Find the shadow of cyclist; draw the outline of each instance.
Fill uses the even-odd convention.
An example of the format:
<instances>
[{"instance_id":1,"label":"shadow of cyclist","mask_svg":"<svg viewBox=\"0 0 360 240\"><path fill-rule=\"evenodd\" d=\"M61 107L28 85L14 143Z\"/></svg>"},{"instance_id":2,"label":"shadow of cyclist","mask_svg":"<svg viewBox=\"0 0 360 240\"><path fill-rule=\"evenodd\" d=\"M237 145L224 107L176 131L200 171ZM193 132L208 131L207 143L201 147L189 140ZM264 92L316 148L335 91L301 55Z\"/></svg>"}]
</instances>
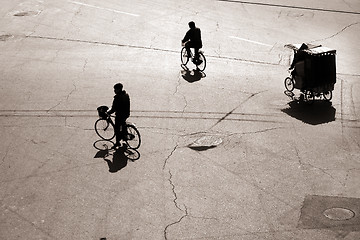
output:
<instances>
[{"instance_id":1,"label":"shadow of cyclist","mask_svg":"<svg viewBox=\"0 0 360 240\"><path fill-rule=\"evenodd\" d=\"M201 78L205 78L206 76L207 75L203 72L197 69L192 70L186 69L185 69L181 71L181 74L184 79L190 83L192 83L201 80Z\"/></svg>"},{"instance_id":2,"label":"shadow of cyclist","mask_svg":"<svg viewBox=\"0 0 360 240\"><path fill-rule=\"evenodd\" d=\"M94 158L103 158L107 163L109 168L109 172L114 173L122 169L127 166L128 160L132 161L133 162L139 159L140 158L140 154L137 150L133 149L129 149L125 144L122 146L116 149L112 148L111 145L114 146L114 143L110 141L100 140L99 140L94 143L94 147L99 150L96 154Z\"/></svg>"},{"instance_id":3,"label":"shadow of cyclist","mask_svg":"<svg viewBox=\"0 0 360 240\"><path fill-rule=\"evenodd\" d=\"M128 159L124 153L125 153L126 147L122 146L115 150L112 154L112 161L106 158L103 159L107 162L109 168L109 172L114 173L120 170L125 167L126 167L128 160Z\"/></svg>"}]
</instances>

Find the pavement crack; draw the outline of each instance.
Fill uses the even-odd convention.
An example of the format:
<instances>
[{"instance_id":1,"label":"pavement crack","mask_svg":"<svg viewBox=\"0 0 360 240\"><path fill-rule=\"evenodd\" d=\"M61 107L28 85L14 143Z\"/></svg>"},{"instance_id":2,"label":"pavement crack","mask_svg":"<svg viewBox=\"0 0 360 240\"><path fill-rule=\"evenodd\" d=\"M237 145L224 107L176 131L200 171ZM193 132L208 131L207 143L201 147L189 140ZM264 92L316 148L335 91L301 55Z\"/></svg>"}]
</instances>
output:
<instances>
[{"instance_id":1,"label":"pavement crack","mask_svg":"<svg viewBox=\"0 0 360 240\"><path fill-rule=\"evenodd\" d=\"M228 112L221 118L212 126L208 129L211 129L220 123L224 120L230 115L237 109L249 100L255 96L261 93L266 92L264 91L259 91L261 92L257 92L252 94L246 99L237 106L230 111Z\"/></svg>"},{"instance_id":2,"label":"pavement crack","mask_svg":"<svg viewBox=\"0 0 360 240\"><path fill-rule=\"evenodd\" d=\"M6 207L5 205L5 209L10 212L15 216L19 218L23 223L26 223L30 225L36 230L40 232L46 236L47 237L51 239L59 239L53 235L52 234L48 229L42 227L35 223L31 220L24 216L15 209L11 207Z\"/></svg>"},{"instance_id":3,"label":"pavement crack","mask_svg":"<svg viewBox=\"0 0 360 240\"><path fill-rule=\"evenodd\" d=\"M180 72L178 77L178 81L176 86L175 91L173 94L174 95L178 93L178 90L181 84L181 72Z\"/></svg>"},{"instance_id":4,"label":"pavement crack","mask_svg":"<svg viewBox=\"0 0 360 240\"><path fill-rule=\"evenodd\" d=\"M177 94L178 93L183 97L184 101L184 107L182 111L182 113L184 113L186 108L187 108L188 104L187 100L184 94L182 94L179 92L179 88L181 84L181 73L179 73L178 79L178 83L177 83L175 91L173 95Z\"/></svg>"},{"instance_id":5,"label":"pavement crack","mask_svg":"<svg viewBox=\"0 0 360 240\"><path fill-rule=\"evenodd\" d=\"M328 173L326 169L323 169L312 164L303 162L302 158L301 158L299 149L296 147L295 146L296 155L298 159L299 164L301 169L305 171L309 171L311 169L308 169L311 168L317 170L321 172L329 177L333 180L337 182L341 185L345 187L346 185L346 178L344 182L344 183L339 180L336 179L332 174ZM310 168L307 168L305 167L307 166ZM348 175L348 170L347 173Z\"/></svg>"},{"instance_id":6,"label":"pavement crack","mask_svg":"<svg viewBox=\"0 0 360 240\"><path fill-rule=\"evenodd\" d=\"M73 81L73 88L67 96L66 99L67 102L68 100L71 94L72 95L77 89L77 87L74 80Z\"/></svg>"},{"instance_id":7,"label":"pavement crack","mask_svg":"<svg viewBox=\"0 0 360 240\"><path fill-rule=\"evenodd\" d=\"M66 95L65 99L61 100L55 105L46 111L49 112L57 107L61 104L62 104L64 100L67 101L68 101L71 95L76 91L77 91L77 87L75 81L74 79L72 83L73 85L73 89Z\"/></svg>"},{"instance_id":8,"label":"pavement crack","mask_svg":"<svg viewBox=\"0 0 360 240\"><path fill-rule=\"evenodd\" d=\"M180 211L184 211L184 210L180 208L177 202L178 199L177 194L175 190L175 186L172 180L173 175L172 174L170 170L169 171L169 178L168 180L172 188L172 190L174 197L173 201L176 208L180 210ZM185 208L186 210L186 207Z\"/></svg>"},{"instance_id":9,"label":"pavement crack","mask_svg":"<svg viewBox=\"0 0 360 240\"><path fill-rule=\"evenodd\" d=\"M176 145L171 152L167 157L164 162L163 166L163 170L164 170L166 166L168 161L176 150L177 150L178 146L178 144L176 144Z\"/></svg>"},{"instance_id":10,"label":"pavement crack","mask_svg":"<svg viewBox=\"0 0 360 240\"><path fill-rule=\"evenodd\" d=\"M6 150L5 154L2 158L0 165L3 165L5 161L5 159L6 159L9 152L9 145Z\"/></svg>"},{"instance_id":11,"label":"pavement crack","mask_svg":"<svg viewBox=\"0 0 360 240\"><path fill-rule=\"evenodd\" d=\"M169 239L168 238L167 236L168 232L167 232L169 227L174 226L172 225L178 224L186 217L188 216L187 209L185 209L185 215L181 216L181 218L177 221L167 225L164 230L164 236L165 240Z\"/></svg>"},{"instance_id":12,"label":"pavement crack","mask_svg":"<svg viewBox=\"0 0 360 240\"><path fill-rule=\"evenodd\" d=\"M47 112L49 112L56 108L58 106L62 103L62 100L60 101L55 105L47 110Z\"/></svg>"},{"instance_id":13,"label":"pavement crack","mask_svg":"<svg viewBox=\"0 0 360 240\"><path fill-rule=\"evenodd\" d=\"M169 227L173 226L174 225L179 224L185 217L189 216L188 211L186 205L184 205L184 210L181 208L180 207L177 201L178 199L178 198L177 194L175 190L175 186L172 180L173 175L172 174L170 170L169 171L169 178L168 180L172 188L172 192L174 196L173 202L174 202L175 207L179 210L184 213L178 220L167 225L164 230L164 236L165 240L169 239L168 238L168 231Z\"/></svg>"},{"instance_id":14,"label":"pavement crack","mask_svg":"<svg viewBox=\"0 0 360 240\"><path fill-rule=\"evenodd\" d=\"M355 25L360 23L360 22L354 22L356 23L352 23L346 26L336 33L328 37L322 39L311 41L310 43L314 42L327 40L336 36L342 33L347 29Z\"/></svg>"},{"instance_id":15,"label":"pavement crack","mask_svg":"<svg viewBox=\"0 0 360 240\"><path fill-rule=\"evenodd\" d=\"M87 65L88 61L88 59L85 59L85 61L83 67L82 72L85 72L85 69Z\"/></svg>"}]
</instances>

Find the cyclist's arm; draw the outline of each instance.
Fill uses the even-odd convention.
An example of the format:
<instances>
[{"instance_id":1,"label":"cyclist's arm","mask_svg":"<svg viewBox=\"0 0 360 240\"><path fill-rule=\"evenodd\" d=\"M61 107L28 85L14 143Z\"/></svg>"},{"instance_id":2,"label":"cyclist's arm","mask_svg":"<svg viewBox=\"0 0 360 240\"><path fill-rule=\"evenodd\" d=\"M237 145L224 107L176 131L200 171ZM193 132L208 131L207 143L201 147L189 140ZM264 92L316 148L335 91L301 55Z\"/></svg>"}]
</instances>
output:
<instances>
[{"instance_id":1,"label":"cyclist's arm","mask_svg":"<svg viewBox=\"0 0 360 240\"><path fill-rule=\"evenodd\" d=\"M114 98L111 109L106 113L109 115L113 114L115 111L115 103L116 105L115 100Z\"/></svg>"},{"instance_id":2,"label":"cyclist's arm","mask_svg":"<svg viewBox=\"0 0 360 240\"><path fill-rule=\"evenodd\" d=\"M184 37L182 41L182 43L184 43L190 40L191 37L190 34L191 36L190 31L188 31Z\"/></svg>"}]
</instances>

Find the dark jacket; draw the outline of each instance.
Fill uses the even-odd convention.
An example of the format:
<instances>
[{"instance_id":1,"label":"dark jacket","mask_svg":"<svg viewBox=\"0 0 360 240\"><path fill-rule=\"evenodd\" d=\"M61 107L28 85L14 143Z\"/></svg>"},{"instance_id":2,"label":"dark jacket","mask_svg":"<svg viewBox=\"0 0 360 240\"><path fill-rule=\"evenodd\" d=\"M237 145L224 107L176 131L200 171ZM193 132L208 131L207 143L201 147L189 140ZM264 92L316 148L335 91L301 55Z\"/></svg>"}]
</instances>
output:
<instances>
[{"instance_id":1,"label":"dark jacket","mask_svg":"<svg viewBox=\"0 0 360 240\"><path fill-rule=\"evenodd\" d=\"M111 110L107 113L111 114L115 112L115 115L118 117L126 119L127 118L130 116L130 99L128 94L123 89L123 91L115 95L114 98Z\"/></svg>"},{"instance_id":2,"label":"dark jacket","mask_svg":"<svg viewBox=\"0 0 360 240\"><path fill-rule=\"evenodd\" d=\"M181 41L184 43L190 40L195 46L201 48L202 46L201 34L201 30L198 28L192 28L188 30L183 40Z\"/></svg>"}]
</instances>

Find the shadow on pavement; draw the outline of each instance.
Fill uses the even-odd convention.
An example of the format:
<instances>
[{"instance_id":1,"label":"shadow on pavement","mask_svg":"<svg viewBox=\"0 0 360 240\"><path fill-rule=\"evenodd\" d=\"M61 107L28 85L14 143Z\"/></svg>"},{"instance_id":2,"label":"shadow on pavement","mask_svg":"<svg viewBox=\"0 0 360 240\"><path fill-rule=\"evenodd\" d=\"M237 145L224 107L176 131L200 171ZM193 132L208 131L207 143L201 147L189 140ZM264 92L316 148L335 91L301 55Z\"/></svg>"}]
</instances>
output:
<instances>
[{"instance_id":1,"label":"shadow on pavement","mask_svg":"<svg viewBox=\"0 0 360 240\"><path fill-rule=\"evenodd\" d=\"M191 149L197 151L204 151L217 147L215 146L187 146Z\"/></svg>"},{"instance_id":2,"label":"shadow on pavement","mask_svg":"<svg viewBox=\"0 0 360 240\"><path fill-rule=\"evenodd\" d=\"M302 121L307 124L316 125L331 122L335 120L335 116L336 110L332 105L332 103L328 101L319 100L311 104L301 101L293 101L289 102L289 108L283 109L282 111L292 117Z\"/></svg>"},{"instance_id":3,"label":"shadow on pavement","mask_svg":"<svg viewBox=\"0 0 360 240\"><path fill-rule=\"evenodd\" d=\"M195 69L194 70L190 70L187 68L182 68L185 69L181 71L181 74L184 79L190 83L192 83L201 80L201 79L206 77L206 75L205 73Z\"/></svg>"},{"instance_id":4,"label":"shadow on pavement","mask_svg":"<svg viewBox=\"0 0 360 240\"><path fill-rule=\"evenodd\" d=\"M130 149L124 144L120 147L116 149L111 149L114 145L114 143L110 141L100 140L99 140L94 143L94 147L99 151L95 154L94 158L103 158L103 160L107 162L109 168L109 172L114 173L118 171L127 166L128 160L132 161L133 162L139 159L140 158L140 154L137 150L133 149Z\"/></svg>"}]
</instances>

